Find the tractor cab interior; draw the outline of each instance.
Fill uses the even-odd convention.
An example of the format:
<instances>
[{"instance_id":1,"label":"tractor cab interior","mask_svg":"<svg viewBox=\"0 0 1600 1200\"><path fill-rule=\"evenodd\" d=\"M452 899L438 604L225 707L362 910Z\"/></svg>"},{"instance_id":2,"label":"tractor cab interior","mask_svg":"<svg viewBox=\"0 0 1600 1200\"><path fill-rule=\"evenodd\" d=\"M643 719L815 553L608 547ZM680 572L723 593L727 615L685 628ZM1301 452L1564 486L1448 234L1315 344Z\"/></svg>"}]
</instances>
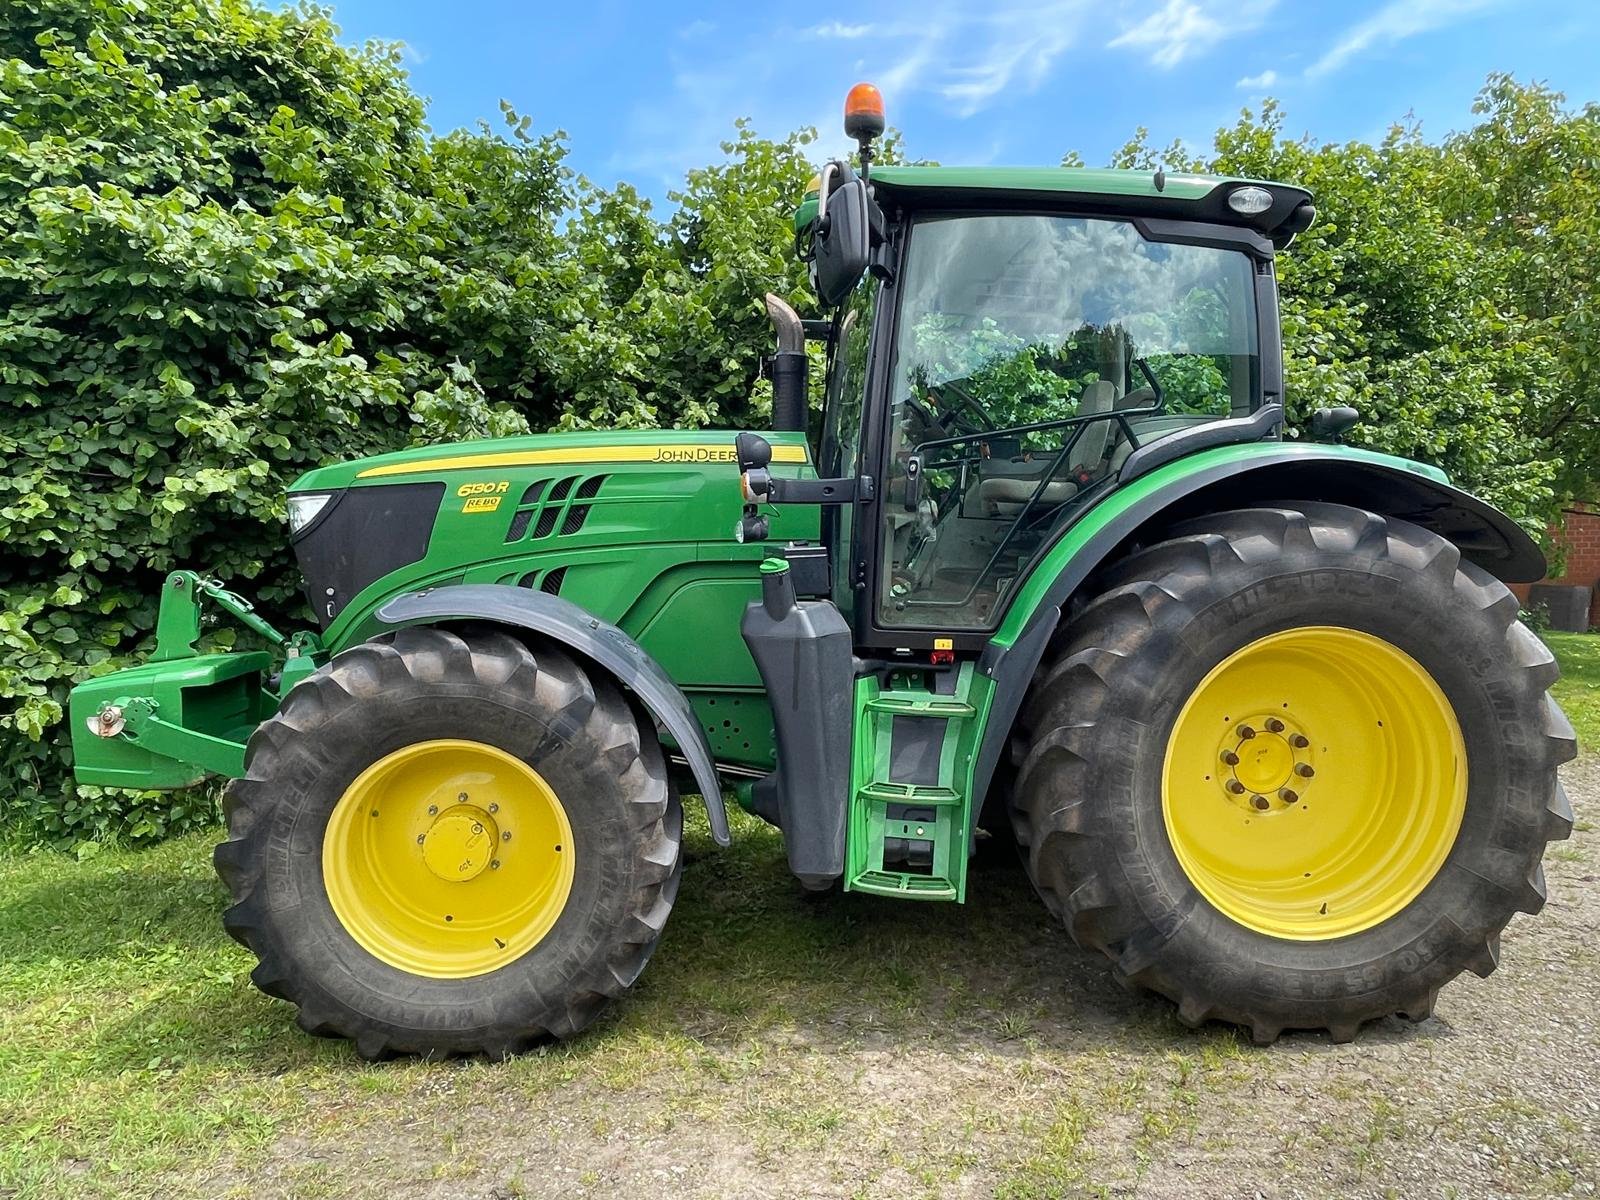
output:
<instances>
[{"instance_id":1,"label":"tractor cab interior","mask_svg":"<svg viewBox=\"0 0 1600 1200\"><path fill-rule=\"evenodd\" d=\"M1053 534L1113 482L1123 462L1137 446L1194 424L1252 412L1261 392L1252 260L1236 248L1148 240L1130 221L1028 214L930 217L912 224L900 291L891 379L889 457L882 514L885 563L877 585L877 620L885 627L979 629L991 626L1009 590Z\"/></svg>"}]
</instances>

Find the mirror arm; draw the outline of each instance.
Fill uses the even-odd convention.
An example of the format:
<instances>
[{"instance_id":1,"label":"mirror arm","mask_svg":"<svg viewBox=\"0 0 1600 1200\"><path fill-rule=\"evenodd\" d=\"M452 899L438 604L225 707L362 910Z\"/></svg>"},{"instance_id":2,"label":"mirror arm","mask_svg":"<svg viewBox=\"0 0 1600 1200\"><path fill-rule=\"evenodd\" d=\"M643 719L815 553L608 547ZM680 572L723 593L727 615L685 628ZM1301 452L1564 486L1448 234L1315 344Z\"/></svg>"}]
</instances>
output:
<instances>
[{"instance_id":1,"label":"mirror arm","mask_svg":"<svg viewBox=\"0 0 1600 1200\"><path fill-rule=\"evenodd\" d=\"M830 505L852 504L859 500L871 500L875 494L874 482L871 476L810 479L770 478L763 500L771 504L807 504Z\"/></svg>"}]
</instances>

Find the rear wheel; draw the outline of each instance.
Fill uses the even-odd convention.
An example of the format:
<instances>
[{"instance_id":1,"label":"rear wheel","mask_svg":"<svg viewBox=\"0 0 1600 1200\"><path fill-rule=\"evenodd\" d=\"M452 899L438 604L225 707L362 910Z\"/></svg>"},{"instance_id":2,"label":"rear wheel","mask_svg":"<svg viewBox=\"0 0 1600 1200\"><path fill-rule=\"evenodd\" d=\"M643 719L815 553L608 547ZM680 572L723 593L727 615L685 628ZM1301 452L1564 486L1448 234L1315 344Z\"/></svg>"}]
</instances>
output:
<instances>
[{"instance_id":1,"label":"rear wheel","mask_svg":"<svg viewBox=\"0 0 1600 1200\"><path fill-rule=\"evenodd\" d=\"M1336 505L1306 504L1201 517L1123 563L1059 638L1025 703L1014 822L1034 884L1080 943L1108 954L1121 977L1171 997L1188 1024L1215 1018L1246 1025L1261 1042L1288 1028L1325 1028L1344 1040L1365 1020L1398 1012L1418 1019L1430 1013L1437 990L1466 967L1486 975L1497 963L1499 933L1516 911L1537 912L1545 898L1540 860L1546 841L1568 835L1572 816L1554 769L1576 752L1571 729L1546 692L1558 674L1550 652L1517 621L1514 597L1449 543L1417 527Z\"/></svg>"},{"instance_id":2,"label":"rear wheel","mask_svg":"<svg viewBox=\"0 0 1600 1200\"><path fill-rule=\"evenodd\" d=\"M351 1037L362 1054L484 1052L499 1057L544 1037L576 1034L637 977L652 951L675 897L680 867L681 815L654 732L613 685L552 646L531 647L503 633L411 629L351 649L301 684L249 742L245 776L230 785L227 800L230 840L217 848L216 864L235 897L224 924L261 959L252 977L263 990L298 1004L300 1025L313 1033Z\"/></svg>"}]
</instances>

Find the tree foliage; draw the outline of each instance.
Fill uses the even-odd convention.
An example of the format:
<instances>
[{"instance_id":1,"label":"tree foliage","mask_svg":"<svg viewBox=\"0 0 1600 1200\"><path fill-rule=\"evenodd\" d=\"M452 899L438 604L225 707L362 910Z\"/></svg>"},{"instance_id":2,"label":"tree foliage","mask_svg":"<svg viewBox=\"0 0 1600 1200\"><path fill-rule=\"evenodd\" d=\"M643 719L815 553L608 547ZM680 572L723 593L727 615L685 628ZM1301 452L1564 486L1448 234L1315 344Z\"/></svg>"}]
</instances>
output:
<instances>
[{"instance_id":1,"label":"tree foliage","mask_svg":"<svg viewBox=\"0 0 1600 1200\"><path fill-rule=\"evenodd\" d=\"M1558 497L1592 492L1600 463L1600 402L1591 386L1600 363L1595 302L1595 248L1600 245L1600 105L1569 111L1561 94L1496 75L1474 105L1479 124L1438 144L1428 143L1416 125L1395 126L1381 143L1325 144L1284 137L1284 112L1272 101L1219 132L1209 153L1197 153L1178 143L1156 152L1142 129L1114 156L1113 166L1290 180L1313 190L1320 218L1278 261L1290 423L1300 426L1316 406L1351 404L1364 414L1350 441L1436 464L1541 535Z\"/></svg>"},{"instance_id":2,"label":"tree foliage","mask_svg":"<svg viewBox=\"0 0 1600 1200\"><path fill-rule=\"evenodd\" d=\"M62 712L69 683L147 653L161 575L184 564L239 582L276 621L303 620L283 526L283 489L309 466L409 444L547 428L760 424L769 400L756 368L770 338L759 297L772 289L804 308L803 272L791 253L789 217L811 174L809 130L776 142L739 123L722 162L691 172L663 214L631 188L599 189L568 169L565 141L507 108L501 127L433 136L392 47L343 47L327 9L267 10L245 0L10 0L0 11L0 637L0 823L52 842L151 837L212 817L206 796L116 797L70 785ZM1600 115L1570 111L1558 94L1495 77L1479 101L1479 124L1437 146L1402 128L1377 146L1287 140L1275 105L1221 132L1208 155L1168 149L1167 165L1300 180L1317 191L1323 220L1280 262L1294 418L1319 404L1357 403L1362 442L1433 461L1535 526L1554 493L1591 487L1600 422L1585 386L1600 354L1594 301ZM1119 166L1155 165L1143 133L1118 155Z\"/></svg>"}]
</instances>

